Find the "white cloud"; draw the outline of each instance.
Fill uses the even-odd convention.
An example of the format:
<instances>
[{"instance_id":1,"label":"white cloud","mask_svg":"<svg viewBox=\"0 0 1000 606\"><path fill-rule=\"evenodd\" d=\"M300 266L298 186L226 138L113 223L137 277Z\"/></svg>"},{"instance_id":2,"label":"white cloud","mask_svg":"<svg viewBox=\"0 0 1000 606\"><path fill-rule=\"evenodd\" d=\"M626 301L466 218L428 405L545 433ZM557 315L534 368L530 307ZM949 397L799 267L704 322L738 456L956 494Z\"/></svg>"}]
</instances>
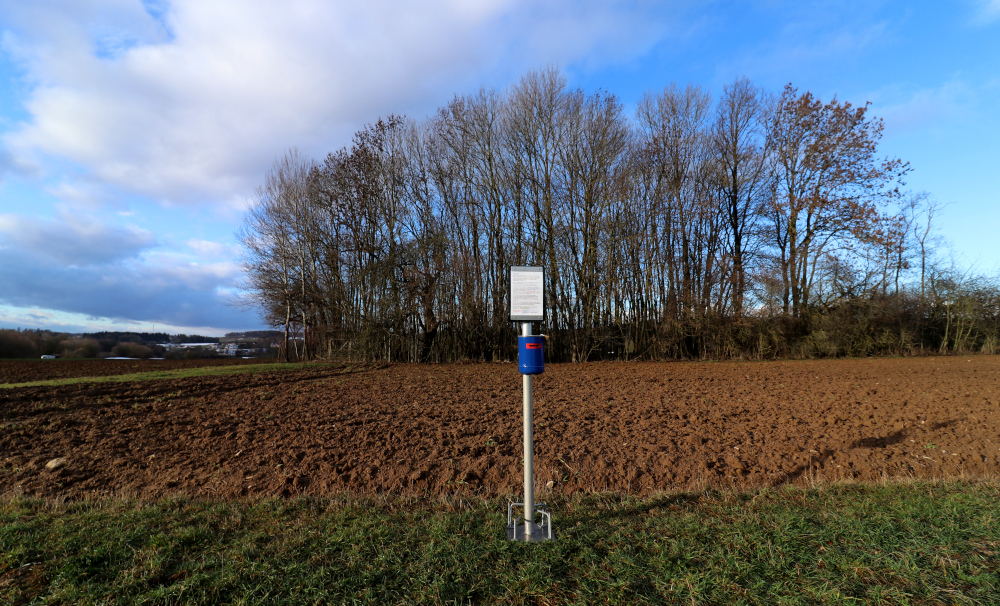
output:
<instances>
[{"instance_id":1,"label":"white cloud","mask_svg":"<svg viewBox=\"0 0 1000 606\"><path fill-rule=\"evenodd\" d=\"M256 314L242 312L232 306L241 271L234 259L235 245L194 239L175 251L161 247L152 233L131 225L110 225L93 216L63 210L56 218L43 219L14 214L0 214L0 304L14 310L5 317L0 312L0 325L28 325L58 328L60 314L74 314L103 319L121 325L149 322L178 327L214 327L214 332L260 326ZM39 315L36 310L42 310L53 317ZM67 322L80 324L78 319Z\"/></svg>"},{"instance_id":2,"label":"white cloud","mask_svg":"<svg viewBox=\"0 0 1000 606\"><path fill-rule=\"evenodd\" d=\"M991 23L1000 18L1000 0L977 0L978 8L978 13L976 19L979 23Z\"/></svg>"},{"instance_id":3,"label":"white cloud","mask_svg":"<svg viewBox=\"0 0 1000 606\"><path fill-rule=\"evenodd\" d=\"M971 115L976 99L976 92L964 83L956 80L937 88L920 90L904 94L898 93L879 93L874 96L873 114L885 120L887 134L894 135L916 130L930 126L943 124L956 118ZM886 103L879 103L878 99L887 99Z\"/></svg>"},{"instance_id":4,"label":"white cloud","mask_svg":"<svg viewBox=\"0 0 1000 606\"><path fill-rule=\"evenodd\" d=\"M156 240L150 232L133 226L118 227L110 226L92 217L63 211L58 220L33 218L14 214L0 215L0 245L15 248L28 255L47 258L65 265L76 266L109 263L135 257L142 251L154 245Z\"/></svg>"},{"instance_id":5,"label":"white cloud","mask_svg":"<svg viewBox=\"0 0 1000 606\"><path fill-rule=\"evenodd\" d=\"M193 252L200 257L213 259L225 256L232 257L239 252L233 250L232 246L221 243L197 239L190 239L185 243Z\"/></svg>"},{"instance_id":6,"label":"white cloud","mask_svg":"<svg viewBox=\"0 0 1000 606\"><path fill-rule=\"evenodd\" d=\"M274 159L292 145L317 158L347 143L358 128L392 112L421 118L459 93L473 91L482 85L503 87L530 69L552 64L596 70L642 54L665 37L684 35L678 14L687 9L649 0L582 1L458 0L341 2L294 0L279 3L238 0L35 0L0 3L0 50L19 66L18 83L27 120L0 124L0 172L17 172L57 201L63 212L51 220L12 214L0 215L0 307L51 310L61 316L106 318L122 325L139 322L234 329L258 326L256 314L239 312L229 305L240 276L235 245L181 235L177 226L157 225L158 238L123 221L149 225L154 215L143 208L145 196L167 205L210 205L213 210L164 212L156 215L238 218L251 191Z\"/></svg>"},{"instance_id":7,"label":"white cloud","mask_svg":"<svg viewBox=\"0 0 1000 606\"><path fill-rule=\"evenodd\" d=\"M33 87L26 105L31 120L3 134L3 144L19 163L44 167L55 158L82 166L85 178L171 203L241 204L274 157L291 145L317 157L345 143L358 127L388 113L422 114L447 101L452 93L477 86L484 72L510 79L530 67L574 61L593 54L592 63L611 62L642 52L671 31L665 11L655 3L636 2L532 3L526 0L337 2L298 0L283 3L234 0L177 0L145 10L138 0L33 0L0 8L0 21L10 23L5 48L23 63Z\"/></svg>"},{"instance_id":8,"label":"white cloud","mask_svg":"<svg viewBox=\"0 0 1000 606\"><path fill-rule=\"evenodd\" d=\"M45 257L34 255L12 247L0 247L0 283L6 287L0 293L0 305L16 309L33 308L107 319L119 325L147 322L180 327L213 327L215 332L259 327L259 320L254 313L242 312L232 306L232 294L238 275L238 267L231 263L177 265L176 259L154 258L151 263L125 262L114 264L68 267Z\"/></svg>"},{"instance_id":9,"label":"white cloud","mask_svg":"<svg viewBox=\"0 0 1000 606\"><path fill-rule=\"evenodd\" d=\"M69 175L60 176L57 181L45 187L45 192L69 207L91 211L110 206L119 206L124 202L113 188L107 186L92 178Z\"/></svg>"},{"instance_id":10,"label":"white cloud","mask_svg":"<svg viewBox=\"0 0 1000 606\"><path fill-rule=\"evenodd\" d=\"M24 308L7 306L0 304L0 328L16 328L21 327L46 329L61 332L76 333L110 331L160 332L220 336L233 328L212 326L191 326L170 324L162 322L138 321L59 311L46 310L35 307ZM247 322L241 325L247 330L262 328L251 318L247 318Z\"/></svg>"},{"instance_id":11,"label":"white cloud","mask_svg":"<svg viewBox=\"0 0 1000 606\"><path fill-rule=\"evenodd\" d=\"M239 264L229 259L225 259L209 262L192 261L189 257L171 252L155 252L146 256L141 271L147 273L146 282L152 282L165 288L176 287L207 291L219 288L234 288L242 273Z\"/></svg>"}]
</instances>

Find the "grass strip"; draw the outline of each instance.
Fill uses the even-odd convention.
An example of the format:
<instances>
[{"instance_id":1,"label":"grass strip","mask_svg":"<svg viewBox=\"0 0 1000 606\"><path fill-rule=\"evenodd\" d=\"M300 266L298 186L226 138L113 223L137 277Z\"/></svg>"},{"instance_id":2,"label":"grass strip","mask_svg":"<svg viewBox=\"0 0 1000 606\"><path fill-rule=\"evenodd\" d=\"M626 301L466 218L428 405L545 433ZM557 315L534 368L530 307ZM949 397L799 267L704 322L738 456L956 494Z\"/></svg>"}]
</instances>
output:
<instances>
[{"instance_id":1,"label":"grass strip","mask_svg":"<svg viewBox=\"0 0 1000 606\"><path fill-rule=\"evenodd\" d=\"M290 370L297 370L309 367L314 367L322 363L311 362L301 363L290 363L281 362L273 363L209 366L180 369L153 371L127 374L83 377L74 377L17 383L10 383L0 384L0 389L46 386L60 386L83 383L128 382L183 378L256 372L268 372Z\"/></svg>"},{"instance_id":2,"label":"grass strip","mask_svg":"<svg viewBox=\"0 0 1000 606\"><path fill-rule=\"evenodd\" d=\"M60 504L20 498L0 500L0 603L145 604L879 604L996 604L1000 598L1000 483L916 483L846 484L809 489L785 488L748 493L680 493L645 499L615 495L590 495L550 499L557 535L556 542L524 545L504 540L504 500L384 497L216 502L177 497L150 503L113 500Z\"/></svg>"}]
</instances>

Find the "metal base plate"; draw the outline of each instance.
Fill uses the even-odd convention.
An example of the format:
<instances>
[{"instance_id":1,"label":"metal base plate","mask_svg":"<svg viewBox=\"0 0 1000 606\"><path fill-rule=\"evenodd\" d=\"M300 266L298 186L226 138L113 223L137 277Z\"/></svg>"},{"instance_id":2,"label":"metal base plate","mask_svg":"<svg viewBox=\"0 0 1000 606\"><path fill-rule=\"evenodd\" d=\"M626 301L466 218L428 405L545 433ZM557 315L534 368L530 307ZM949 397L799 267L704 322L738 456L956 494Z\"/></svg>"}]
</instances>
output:
<instances>
[{"instance_id":1,"label":"metal base plate","mask_svg":"<svg viewBox=\"0 0 1000 606\"><path fill-rule=\"evenodd\" d=\"M551 515L547 512L546 503L537 503L534 507L534 519L540 516L542 520L541 525L530 521L530 534L526 534L524 518L514 516L513 511L516 506L524 509L524 503L508 503L506 532L508 540L524 542L537 542L554 540Z\"/></svg>"},{"instance_id":2,"label":"metal base plate","mask_svg":"<svg viewBox=\"0 0 1000 606\"><path fill-rule=\"evenodd\" d=\"M544 524L540 525L531 523L531 534L526 536L524 523L516 523L506 526L507 539L511 541L524 542L538 542L554 540L554 535L550 536L550 529Z\"/></svg>"}]
</instances>

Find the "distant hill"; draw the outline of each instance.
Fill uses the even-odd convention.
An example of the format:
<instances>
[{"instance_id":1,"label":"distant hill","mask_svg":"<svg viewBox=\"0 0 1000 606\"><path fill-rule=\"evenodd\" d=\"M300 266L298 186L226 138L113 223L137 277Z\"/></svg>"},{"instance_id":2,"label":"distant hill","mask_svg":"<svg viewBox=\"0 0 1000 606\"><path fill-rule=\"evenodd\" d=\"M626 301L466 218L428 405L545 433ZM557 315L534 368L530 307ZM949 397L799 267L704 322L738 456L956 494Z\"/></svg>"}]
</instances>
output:
<instances>
[{"instance_id":1,"label":"distant hill","mask_svg":"<svg viewBox=\"0 0 1000 606\"><path fill-rule=\"evenodd\" d=\"M119 342L150 343L166 343L171 341L171 336L166 333L128 332L105 331L90 333L85 333L78 335L82 338L91 338L99 341L106 340Z\"/></svg>"},{"instance_id":2,"label":"distant hill","mask_svg":"<svg viewBox=\"0 0 1000 606\"><path fill-rule=\"evenodd\" d=\"M84 338L92 338L98 340L111 340L119 342L130 342L148 344L183 343L197 342L202 343L219 343L219 338L199 335L187 335L183 334L171 335L164 333L102 331L93 333L85 333L80 336Z\"/></svg>"}]
</instances>

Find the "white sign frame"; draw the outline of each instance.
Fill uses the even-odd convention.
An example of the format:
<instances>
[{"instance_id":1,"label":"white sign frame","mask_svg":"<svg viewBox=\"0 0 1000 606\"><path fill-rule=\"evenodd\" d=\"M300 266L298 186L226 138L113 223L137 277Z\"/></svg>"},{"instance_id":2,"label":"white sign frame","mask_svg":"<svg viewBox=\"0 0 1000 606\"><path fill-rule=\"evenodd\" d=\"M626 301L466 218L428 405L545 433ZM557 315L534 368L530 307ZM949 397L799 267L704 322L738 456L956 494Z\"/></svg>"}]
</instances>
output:
<instances>
[{"instance_id":1,"label":"white sign frame","mask_svg":"<svg viewBox=\"0 0 1000 606\"><path fill-rule=\"evenodd\" d=\"M510 266L508 273L508 308L510 321L520 322L541 321L545 319L545 272L543 267L533 266Z\"/></svg>"}]
</instances>

